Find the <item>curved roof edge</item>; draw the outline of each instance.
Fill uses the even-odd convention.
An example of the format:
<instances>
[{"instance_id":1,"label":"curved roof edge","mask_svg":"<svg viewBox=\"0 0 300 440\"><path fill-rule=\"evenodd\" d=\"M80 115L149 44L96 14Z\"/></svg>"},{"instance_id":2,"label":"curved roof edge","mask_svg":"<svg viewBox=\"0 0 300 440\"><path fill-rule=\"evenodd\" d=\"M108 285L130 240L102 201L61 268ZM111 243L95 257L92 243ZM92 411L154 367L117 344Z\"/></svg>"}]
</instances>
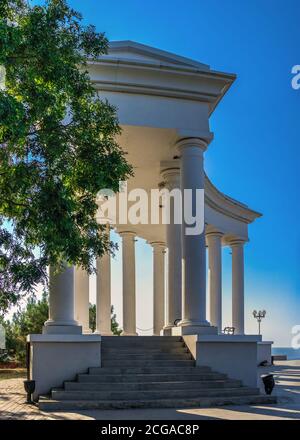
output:
<instances>
[{"instance_id":1,"label":"curved roof edge","mask_svg":"<svg viewBox=\"0 0 300 440\"><path fill-rule=\"evenodd\" d=\"M240 202L226 195L220 191L214 186L206 174L205 176L205 200L206 204L215 210L225 215L248 224L254 222L258 218L262 216L262 214L249 208L247 205Z\"/></svg>"},{"instance_id":2,"label":"curved roof edge","mask_svg":"<svg viewBox=\"0 0 300 440\"><path fill-rule=\"evenodd\" d=\"M209 70L210 66L201 62L194 60L190 58L175 54L171 52L167 51L131 40L121 40L117 41L109 41L109 48L108 52L112 55L115 53L125 52L135 54L142 56L151 57L152 61L155 60L172 64L183 65L196 68L205 70Z\"/></svg>"}]
</instances>

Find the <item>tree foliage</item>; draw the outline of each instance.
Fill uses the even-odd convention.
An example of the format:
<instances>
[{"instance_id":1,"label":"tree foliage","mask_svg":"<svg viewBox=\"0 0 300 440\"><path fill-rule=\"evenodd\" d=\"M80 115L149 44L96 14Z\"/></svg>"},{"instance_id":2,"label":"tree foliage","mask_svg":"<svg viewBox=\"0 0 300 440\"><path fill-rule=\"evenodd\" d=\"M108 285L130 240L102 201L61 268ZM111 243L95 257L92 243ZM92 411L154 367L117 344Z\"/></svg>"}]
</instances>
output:
<instances>
[{"instance_id":1,"label":"tree foliage","mask_svg":"<svg viewBox=\"0 0 300 440\"><path fill-rule=\"evenodd\" d=\"M34 297L29 298L25 306L20 308L13 316L11 320L6 320L0 319L0 323L4 326L6 334L6 348L10 356L15 360L21 362L24 366L26 355L26 339L28 334L38 334L42 333L42 329L45 321L48 319L49 313L48 296L46 292L44 292L42 297L39 301ZM111 329L114 335L121 335L121 330L117 321L113 306L111 308ZM90 329L94 332L96 328L96 308L95 304L90 304L89 312L90 324Z\"/></svg>"},{"instance_id":2,"label":"tree foliage","mask_svg":"<svg viewBox=\"0 0 300 440\"><path fill-rule=\"evenodd\" d=\"M116 319L116 315L114 312L114 308L115 307L111 306L111 330L113 334L114 335L118 336L120 335L122 331L119 327L119 325ZM90 304L89 313L89 323L90 329L94 332L96 329L96 305L94 304Z\"/></svg>"},{"instance_id":3,"label":"tree foliage","mask_svg":"<svg viewBox=\"0 0 300 440\"><path fill-rule=\"evenodd\" d=\"M40 300L37 300L33 297L29 298L25 307L18 310L13 316L11 321L7 320L2 322L6 333L6 348L8 352L15 360L21 362L24 366L26 357L26 339L28 334L38 334L42 333L42 328L45 322L48 318L48 300L46 292L45 292Z\"/></svg>"},{"instance_id":4,"label":"tree foliage","mask_svg":"<svg viewBox=\"0 0 300 440\"><path fill-rule=\"evenodd\" d=\"M87 70L88 60L94 60L107 51L108 43L104 34L96 32L93 26L83 27L80 14L69 7L65 0L49 0L42 6L28 6L27 2L20 0L0 0L0 64L6 69L5 88L0 90L0 310L4 311L12 304L16 303L22 294L31 291L36 284L47 279L46 267L50 264L60 267L63 262L81 266L90 272L94 270L93 259L114 248L107 238L103 226L98 224L95 217L97 209L97 194L100 189L107 187L117 192L120 180L125 180L133 172L115 138L120 132L115 108L105 101L100 99L91 82Z\"/></svg>"}]
</instances>

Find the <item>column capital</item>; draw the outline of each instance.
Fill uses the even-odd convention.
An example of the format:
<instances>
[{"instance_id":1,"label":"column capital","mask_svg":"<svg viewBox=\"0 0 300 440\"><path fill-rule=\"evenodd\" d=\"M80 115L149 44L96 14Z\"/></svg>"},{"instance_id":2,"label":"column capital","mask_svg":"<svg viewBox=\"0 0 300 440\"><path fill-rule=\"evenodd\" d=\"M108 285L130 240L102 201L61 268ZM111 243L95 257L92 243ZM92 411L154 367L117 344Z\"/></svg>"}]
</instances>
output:
<instances>
[{"instance_id":1,"label":"column capital","mask_svg":"<svg viewBox=\"0 0 300 440\"><path fill-rule=\"evenodd\" d=\"M191 148L193 148L192 154L201 154L205 151L206 151L208 145L208 141L204 139L196 137L190 137L188 138L182 138L177 141L175 145L175 147L181 154L183 150L185 150Z\"/></svg>"},{"instance_id":2,"label":"column capital","mask_svg":"<svg viewBox=\"0 0 300 440\"><path fill-rule=\"evenodd\" d=\"M222 246L222 238L224 235L225 234L220 231L214 230L216 231L209 230L211 231L206 232L205 234L205 238L206 246L209 248L217 244L221 246Z\"/></svg>"},{"instance_id":3,"label":"column capital","mask_svg":"<svg viewBox=\"0 0 300 440\"><path fill-rule=\"evenodd\" d=\"M152 246L153 250L160 250L164 251L166 248L166 244L163 242L154 241L150 242L147 242Z\"/></svg>"},{"instance_id":4,"label":"column capital","mask_svg":"<svg viewBox=\"0 0 300 440\"><path fill-rule=\"evenodd\" d=\"M164 161L160 163L160 174L163 179L165 184L168 186L171 184L175 187L179 187L180 183L180 163L181 162L173 160L175 161Z\"/></svg>"},{"instance_id":5,"label":"column capital","mask_svg":"<svg viewBox=\"0 0 300 440\"><path fill-rule=\"evenodd\" d=\"M119 235L122 237L130 237L134 238L136 235L136 233L132 231L118 231Z\"/></svg>"},{"instance_id":6,"label":"column capital","mask_svg":"<svg viewBox=\"0 0 300 440\"><path fill-rule=\"evenodd\" d=\"M240 247L244 245L247 241L246 239L234 238L229 241L228 242L228 243L231 248L234 247Z\"/></svg>"},{"instance_id":7,"label":"column capital","mask_svg":"<svg viewBox=\"0 0 300 440\"><path fill-rule=\"evenodd\" d=\"M177 129L177 140L186 139L195 139L195 138L204 140L208 146L211 143L214 137L214 133L208 130L195 130L181 129Z\"/></svg>"},{"instance_id":8,"label":"column capital","mask_svg":"<svg viewBox=\"0 0 300 440\"><path fill-rule=\"evenodd\" d=\"M211 238L220 237L220 238L224 236L224 233L220 231L214 230L216 231L212 231L206 232L206 234L205 235L207 239Z\"/></svg>"}]
</instances>

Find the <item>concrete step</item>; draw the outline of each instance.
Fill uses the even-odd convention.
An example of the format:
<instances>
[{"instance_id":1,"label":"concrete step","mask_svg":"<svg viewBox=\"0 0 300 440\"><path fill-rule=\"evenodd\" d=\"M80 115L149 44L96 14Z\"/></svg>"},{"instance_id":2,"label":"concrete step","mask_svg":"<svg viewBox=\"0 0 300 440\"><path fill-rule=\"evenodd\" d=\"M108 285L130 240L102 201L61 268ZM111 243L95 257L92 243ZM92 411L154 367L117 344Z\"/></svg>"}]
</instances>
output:
<instances>
[{"instance_id":1,"label":"concrete step","mask_svg":"<svg viewBox=\"0 0 300 440\"><path fill-rule=\"evenodd\" d=\"M183 346L172 348L166 347L159 348L148 348L144 349L144 347L129 347L125 349L120 347L116 348L101 348L101 355L129 355L138 354L142 355L145 354L149 355L154 354L177 354L190 353L187 347Z\"/></svg>"},{"instance_id":2,"label":"concrete step","mask_svg":"<svg viewBox=\"0 0 300 440\"><path fill-rule=\"evenodd\" d=\"M107 374L111 375L118 374L134 374L132 375L141 374L178 374L183 373L187 374L192 373L203 373L211 371L209 367L204 367L184 366L185 365L176 367L172 366L154 366L150 367L146 366L133 367L135 366L127 367L111 367L107 366L101 367L93 367L89 368L89 375L98 375ZM157 365L157 363L154 364Z\"/></svg>"},{"instance_id":3,"label":"concrete step","mask_svg":"<svg viewBox=\"0 0 300 440\"><path fill-rule=\"evenodd\" d=\"M115 336L102 336L101 341L102 339L102 343L107 344L115 344L119 343L122 345L125 343L133 343L133 344L137 342L146 344L153 343L157 346L159 343L168 342L166 343L173 342L183 342L183 338L180 336L119 336L121 337Z\"/></svg>"},{"instance_id":4,"label":"concrete step","mask_svg":"<svg viewBox=\"0 0 300 440\"><path fill-rule=\"evenodd\" d=\"M120 344L122 343L114 344L106 344L102 342L101 345L101 350L113 349L117 349L119 348L124 350L126 349L129 351L134 350L138 350L146 352L148 350L154 350L152 349L160 350L181 349L186 348L185 344L182 342L165 342L165 341L158 344L156 343L151 342L147 344L146 345L137 341L136 343L128 343Z\"/></svg>"},{"instance_id":5,"label":"concrete step","mask_svg":"<svg viewBox=\"0 0 300 440\"><path fill-rule=\"evenodd\" d=\"M172 368L177 367L192 367L196 364L194 360L122 360L121 364L122 368L129 367L135 367L150 368L157 367L155 368L166 367ZM113 360L107 360L103 359L102 362L103 367L115 367L117 361Z\"/></svg>"},{"instance_id":6,"label":"concrete step","mask_svg":"<svg viewBox=\"0 0 300 440\"><path fill-rule=\"evenodd\" d=\"M88 374L82 374L78 375L78 382L87 383L101 383L105 382L110 383L124 383L147 382L154 382L158 381L165 382L184 381L219 380L224 380L228 378L225 374L217 373L199 373L188 373L166 374L160 374L162 373L154 374L111 374L113 375L105 374L94 375Z\"/></svg>"},{"instance_id":7,"label":"concrete step","mask_svg":"<svg viewBox=\"0 0 300 440\"><path fill-rule=\"evenodd\" d=\"M184 340L180 337L141 337L143 336L135 337L115 337L102 337L101 343L102 349L118 348L119 347L123 349L128 348L137 348L145 350L149 349L172 348L176 348L185 347Z\"/></svg>"},{"instance_id":8,"label":"concrete step","mask_svg":"<svg viewBox=\"0 0 300 440\"><path fill-rule=\"evenodd\" d=\"M196 367L191 355L181 337L102 337L102 367L90 367L87 374L78 374L76 382L65 381L63 389L53 389L50 396L41 397L39 401L40 410L62 410L136 408L158 408L209 407L213 406L274 403L277 397L261 396L257 388L243 387L241 381L230 379L225 374L214 372L208 367Z\"/></svg>"},{"instance_id":9,"label":"concrete step","mask_svg":"<svg viewBox=\"0 0 300 440\"><path fill-rule=\"evenodd\" d=\"M53 389L51 393L51 398L54 400L142 400L184 398L214 397L254 395L259 393L259 389L244 387L237 387L233 388L225 388L219 389L205 388L194 390L172 390L126 391L88 391L78 390L66 391L62 389Z\"/></svg>"},{"instance_id":10,"label":"concrete step","mask_svg":"<svg viewBox=\"0 0 300 440\"><path fill-rule=\"evenodd\" d=\"M210 397L203 397L184 399L167 399L145 400L138 400L134 401L126 400L122 401L118 400L72 400L52 400L47 396L41 396L39 400L39 409L43 411L53 411L62 410L67 411L71 410L114 409L147 408L171 408L210 407L215 407L227 405L247 405L270 404L276 403L276 396L256 395L238 396Z\"/></svg>"},{"instance_id":11,"label":"concrete step","mask_svg":"<svg viewBox=\"0 0 300 440\"><path fill-rule=\"evenodd\" d=\"M181 390L193 389L210 388L233 388L242 386L241 381L228 379L226 380L216 380L188 381L182 380L184 381L146 382L70 382L64 382L64 389L67 391L77 391L81 390L86 391L136 391L141 390L145 391L152 390L168 390L172 389Z\"/></svg>"},{"instance_id":12,"label":"concrete step","mask_svg":"<svg viewBox=\"0 0 300 440\"><path fill-rule=\"evenodd\" d=\"M118 360L123 362L124 361L130 361L135 364L137 363L134 361L148 361L165 360L169 361L176 360L193 360L191 354L187 353L178 353L174 354L166 353L150 353L150 355L147 351L143 354L129 353L121 353L116 354L106 353L102 353L102 363L110 361L114 362Z\"/></svg>"}]
</instances>

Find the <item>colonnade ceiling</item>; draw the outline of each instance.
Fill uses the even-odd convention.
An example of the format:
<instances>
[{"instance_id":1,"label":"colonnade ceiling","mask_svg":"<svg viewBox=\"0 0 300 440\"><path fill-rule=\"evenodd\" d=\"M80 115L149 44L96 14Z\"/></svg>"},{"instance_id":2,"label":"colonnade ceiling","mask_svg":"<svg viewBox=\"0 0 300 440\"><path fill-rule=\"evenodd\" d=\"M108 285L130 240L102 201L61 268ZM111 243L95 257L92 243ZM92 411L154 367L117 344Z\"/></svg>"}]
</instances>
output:
<instances>
[{"instance_id":1,"label":"colonnade ceiling","mask_svg":"<svg viewBox=\"0 0 300 440\"><path fill-rule=\"evenodd\" d=\"M134 176L127 181L127 192L140 188L146 191L148 198L148 216L150 220L151 204L151 190L160 188L163 180L161 176L161 164L167 162L176 168L180 168L180 158L174 147L178 136L176 130L147 127L123 126L118 142L126 153L127 160L133 165ZM205 182L205 221L208 226L207 230L218 230L224 234L222 241L225 246L232 237L248 240L248 225L262 214L252 210L246 205L230 197L225 195L214 186L206 175ZM115 225L118 231L127 230L132 230L140 237L150 242L165 242L165 226L160 220L160 224L119 224ZM129 202L128 207L134 205L135 201ZM119 198L117 196L117 208Z\"/></svg>"}]
</instances>

